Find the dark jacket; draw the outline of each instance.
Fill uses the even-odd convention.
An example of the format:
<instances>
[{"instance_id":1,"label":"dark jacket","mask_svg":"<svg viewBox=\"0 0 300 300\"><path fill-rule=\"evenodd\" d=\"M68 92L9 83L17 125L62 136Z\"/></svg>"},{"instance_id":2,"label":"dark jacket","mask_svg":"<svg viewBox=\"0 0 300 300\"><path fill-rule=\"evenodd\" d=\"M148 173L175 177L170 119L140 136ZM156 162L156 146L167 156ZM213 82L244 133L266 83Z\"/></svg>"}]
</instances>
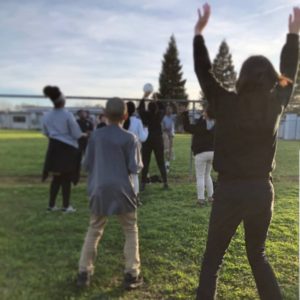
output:
<instances>
[{"instance_id":1,"label":"dark jacket","mask_svg":"<svg viewBox=\"0 0 300 300\"><path fill-rule=\"evenodd\" d=\"M140 103L138 108L138 112L144 125L148 127L149 135L148 134L148 139L159 137L162 137L162 128L161 123L163 118L165 114L165 105L160 101L151 101L152 105L156 108L152 111L148 110L146 110L145 105L145 99L143 99Z\"/></svg>"},{"instance_id":2,"label":"dark jacket","mask_svg":"<svg viewBox=\"0 0 300 300\"><path fill-rule=\"evenodd\" d=\"M205 120L202 116L197 120L195 124L191 124L189 119L188 112L184 112L182 115L182 119L184 128L185 131L193 134L192 139L192 145L191 147L194 155L196 155L203 152L209 151L213 151L214 139L214 126L212 129L208 130L207 129L206 121Z\"/></svg>"},{"instance_id":3,"label":"dark jacket","mask_svg":"<svg viewBox=\"0 0 300 300\"><path fill-rule=\"evenodd\" d=\"M293 90L293 86L282 87L277 84L272 93L272 101L267 113L268 124L264 127L260 127L255 124L245 128L239 121L239 114L237 109L239 101L238 95L234 92L230 92L223 88L215 78L211 72L211 64L208 52L202 36L199 35L194 38L194 65L197 76L202 89L212 109L216 119L214 157L213 165L215 170L219 173L219 179L238 179L269 178L275 166L275 162L274 158L277 142L277 133L281 116L288 103ZM280 70L282 74L294 80L297 72L299 45L299 38L297 34L288 34L286 43L281 53Z\"/></svg>"}]
</instances>

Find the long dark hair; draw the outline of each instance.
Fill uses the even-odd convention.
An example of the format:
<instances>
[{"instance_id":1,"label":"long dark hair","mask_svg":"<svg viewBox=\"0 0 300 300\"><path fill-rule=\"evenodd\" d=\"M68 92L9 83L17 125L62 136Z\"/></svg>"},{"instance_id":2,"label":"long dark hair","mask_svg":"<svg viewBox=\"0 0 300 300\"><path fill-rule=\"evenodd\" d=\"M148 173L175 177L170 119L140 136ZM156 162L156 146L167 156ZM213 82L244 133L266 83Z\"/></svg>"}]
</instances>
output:
<instances>
[{"instance_id":1,"label":"long dark hair","mask_svg":"<svg viewBox=\"0 0 300 300\"><path fill-rule=\"evenodd\" d=\"M43 90L44 95L50 99L53 103L55 108L61 108L65 103L65 101L62 93L58 87L56 86L45 86Z\"/></svg>"},{"instance_id":2,"label":"long dark hair","mask_svg":"<svg viewBox=\"0 0 300 300\"><path fill-rule=\"evenodd\" d=\"M127 130L129 129L130 125L130 118L135 112L136 108L134 103L130 101L125 105L127 105L127 109L128 117L126 121L124 123L123 128Z\"/></svg>"},{"instance_id":3,"label":"long dark hair","mask_svg":"<svg viewBox=\"0 0 300 300\"><path fill-rule=\"evenodd\" d=\"M244 129L271 128L277 112L274 115L274 101L276 101L275 94L277 85L284 86L292 82L292 81L278 74L270 61L265 56L251 56L242 65L239 77L236 84L236 89L238 97L238 114L239 126Z\"/></svg>"}]
</instances>

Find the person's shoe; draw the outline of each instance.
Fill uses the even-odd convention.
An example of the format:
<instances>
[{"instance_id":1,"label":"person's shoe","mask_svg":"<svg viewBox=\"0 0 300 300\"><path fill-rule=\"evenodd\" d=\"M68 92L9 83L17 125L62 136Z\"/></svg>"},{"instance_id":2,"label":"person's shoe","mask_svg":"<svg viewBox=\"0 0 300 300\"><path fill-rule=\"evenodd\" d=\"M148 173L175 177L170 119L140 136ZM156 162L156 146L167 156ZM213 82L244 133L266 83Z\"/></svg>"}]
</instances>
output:
<instances>
[{"instance_id":1,"label":"person's shoe","mask_svg":"<svg viewBox=\"0 0 300 300\"><path fill-rule=\"evenodd\" d=\"M88 287L90 286L91 276L88 272L80 272L79 274L78 272L77 279L77 285L79 288L83 288Z\"/></svg>"},{"instance_id":2,"label":"person's shoe","mask_svg":"<svg viewBox=\"0 0 300 300\"><path fill-rule=\"evenodd\" d=\"M76 209L71 206L70 206L66 208L63 208L62 210L63 212L68 213L72 213L76 212Z\"/></svg>"},{"instance_id":3,"label":"person's shoe","mask_svg":"<svg viewBox=\"0 0 300 300\"><path fill-rule=\"evenodd\" d=\"M214 202L214 198L212 197L208 197L208 203L212 204Z\"/></svg>"},{"instance_id":4,"label":"person's shoe","mask_svg":"<svg viewBox=\"0 0 300 300\"><path fill-rule=\"evenodd\" d=\"M163 185L163 189L167 190L168 188L169 190L169 186L168 183L164 183Z\"/></svg>"},{"instance_id":5,"label":"person's shoe","mask_svg":"<svg viewBox=\"0 0 300 300\"><path fill-rule=\"evenodd\" d=\"M60 210L58 207L54 206L55 207L49 207L48 206L47 211L52 212Z\"/></svg>"},{"instance_id":6,"label":"person's shoe","mask_svg":"<svg viewBox=\"0 0 300 300\"><path fill-rule=\"evenodd\" d=\"M126 290L130 290L138 288L143 285L144 281L142 276L140 275L133 277L130 273L126 273L124 277L124 286Z\"/></svg>"},{"instance_id":7,"label":"person's shoe","mask_svg":"<svg viewBox=\"0 0 300 300\"><path fill-rule=\"evenodd\" d=\"M206 201L203 199L199 199L198 198L197 203L200 207L204 207L206 205Z\"/></svg>"}]
</instances>

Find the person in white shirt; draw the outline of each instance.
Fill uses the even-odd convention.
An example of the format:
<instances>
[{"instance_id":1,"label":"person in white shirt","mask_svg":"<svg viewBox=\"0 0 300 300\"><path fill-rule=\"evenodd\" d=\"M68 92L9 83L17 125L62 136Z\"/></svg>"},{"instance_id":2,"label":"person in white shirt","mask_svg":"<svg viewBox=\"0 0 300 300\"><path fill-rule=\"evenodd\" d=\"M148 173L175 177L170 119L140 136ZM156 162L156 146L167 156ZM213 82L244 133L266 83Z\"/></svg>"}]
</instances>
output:
<instances>
[{"instance_id":1,"label":"person in white shirt","mask_svg":"<svg viewBox=\"0 0 300 300\"><path fill-rule=\"evenodd\" d=\"M148 128L144 126L141 120L134 115L136 110L135 104L133 102L129 101L128 103L127 101L127 109L128 117L123 126L124 128L125 129L131 132L138 138L139 144L140 150L141 148L142 143L146 141L148 137ZM132 179L134 187L135 193L138 194L139 192L139 182L138 175L132 175Z\"/></svg>"},{"instance_id":2,"label":"person in white shirt","mask_svg":"<svg viewBox=\"0 0 300 300\"><path fill-rule=\"evenodd\" d=\"M167 172L169 172L170 168L170 163L172 156L172 154L174 158L173 147L173 139L175 135L175 132L174 117L172 114L172 108L171 106L167 106L165 115L162 121L163 140L164 142L164 149L166 161L165 165L166 167Z\"/></svg>"}]
</instances>

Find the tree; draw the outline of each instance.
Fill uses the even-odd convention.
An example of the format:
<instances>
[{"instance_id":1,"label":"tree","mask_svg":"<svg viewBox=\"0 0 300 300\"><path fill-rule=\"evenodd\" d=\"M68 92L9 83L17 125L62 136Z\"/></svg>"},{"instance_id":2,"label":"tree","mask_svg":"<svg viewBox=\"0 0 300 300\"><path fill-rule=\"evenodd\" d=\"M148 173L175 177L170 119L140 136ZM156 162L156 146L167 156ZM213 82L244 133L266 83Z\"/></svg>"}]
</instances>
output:
<instances>
[{"instance_id":1,"label":"tree","mask_svg":"<svg viewBox=\"0 0 300 300\"><path fill-rule=\"evenodd\" d=\"M298 72L296 78L296 87L294 91L293 96L291 100L291 104L296 104L300 105L300 59L298 62ZM300 55L300 50L299 52L299 57Z\"/></svg>"},{"instance_id":2,"label":"tree","mask_svg":"<svg viewBox=\"0 0 300 300\"><path fill-rule=\"evenodd\" d=\"M186 80L181 78L183 77L182 66L179 59L179 55L174 35L172 35L169 42L168 47L163 57L162 65L162 69L159 78L159 88L158 99L186 99L189 97L186 93L185 86Z\"/></svg>"},{"instance_id":3,"label":"tree","mask_svg":"<svg viewBox=\"0 0 300 300\"><path fill-rule=\"evenodd\" d=\"M219 51L216 57L213 62L212 69L213 72L215 76L221 83L225 88L229 90L233 90L235 89L236 79L236 74L232 60L232 57L229 50L229 47L225 40L220 44Z\"/></svg>"}]
</instances>

